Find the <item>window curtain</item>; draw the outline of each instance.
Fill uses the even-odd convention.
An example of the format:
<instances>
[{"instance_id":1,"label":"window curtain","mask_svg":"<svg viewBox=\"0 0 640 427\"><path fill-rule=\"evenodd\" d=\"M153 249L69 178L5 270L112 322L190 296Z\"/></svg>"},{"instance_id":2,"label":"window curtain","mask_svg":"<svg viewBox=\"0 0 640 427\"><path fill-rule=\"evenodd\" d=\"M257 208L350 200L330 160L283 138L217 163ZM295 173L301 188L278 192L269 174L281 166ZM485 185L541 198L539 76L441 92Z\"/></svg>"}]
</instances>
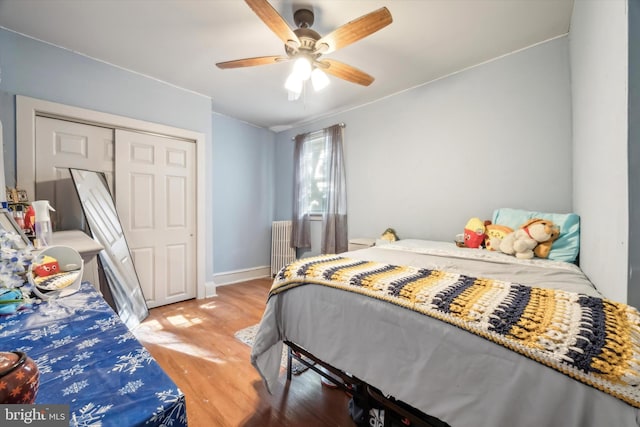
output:
<instances>
[{"instance_id":1,"label":"window curtain","mask_svg":"<svg viewBox=\"0 0 640 427\"><path fill-rule=\"evenodd\" d=\"M344 160L343 155L343 126L339 125L335 125L325 129L325 140L328 163L328 184L326 210L323 214L322 225L322 232L321 253L326 254L333 254L347 251L348 243L346 189L346 184Z\"/></svg>"},{"instance_id":2,"label":"window curtain","mask_svg":"<svg viewBox=\"0 0 640 427\"><path fill-rule=\"evenodd\" d=\"M291 242L291 247L303 249L311 247L309 215L307 211L309 203L304 180L304 144L309 138L309 133L295 136L294 157L293 210Z\"/></svg>"},{"instance_id":3,"label":"window curtain","mask_svg":"<svg viewBox=\"0 0 640 427\"><path fill-rule=\"evenodd\" d=\"M345 168L343 154L343 125L335 125L323 130L324 146L324 151L326 158L326 169L325 174L327 178L326 201L322 214L321 253L326 254L342 253L348 249L348 242ZM311 132L295 136L294 159L294 184L291 246L297 248L311 248L310 229L310 215L308 210L310 205L310 198L305 180L304 160L305 150L305 143L311 139Z\"/></svg>"}]
</instances>

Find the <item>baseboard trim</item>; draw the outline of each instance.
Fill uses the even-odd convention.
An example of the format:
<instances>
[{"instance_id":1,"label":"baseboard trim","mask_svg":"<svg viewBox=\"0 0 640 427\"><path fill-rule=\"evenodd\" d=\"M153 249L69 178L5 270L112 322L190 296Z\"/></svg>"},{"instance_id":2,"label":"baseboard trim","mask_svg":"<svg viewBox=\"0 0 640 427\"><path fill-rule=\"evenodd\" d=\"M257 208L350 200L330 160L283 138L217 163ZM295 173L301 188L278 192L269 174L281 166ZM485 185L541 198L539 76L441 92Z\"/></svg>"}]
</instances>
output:
<instances>
[{"instance_id":1,"label":"baseboard trim","mask_svg":"<svg viewBox=\"0 0 640 427\"><path fill-rule=\"evenodd\" d=\"M271 270L270 266L261 266L252 268L232 271L214 274L213 278L216 286L223 286L254 279L269 277Z\"/></svg>"},{"instance_id":2,"label":"baseboard trim","mask_svg":"<svg viewBox=\"0 0 640 427\"><path fill-rule=\"evenodd\" d=\"M217 296L216 287L216 283L213 281L207 281L209 282L205 282L205 293L204 298L214 297Z\"/></svg>"}]
</instances>

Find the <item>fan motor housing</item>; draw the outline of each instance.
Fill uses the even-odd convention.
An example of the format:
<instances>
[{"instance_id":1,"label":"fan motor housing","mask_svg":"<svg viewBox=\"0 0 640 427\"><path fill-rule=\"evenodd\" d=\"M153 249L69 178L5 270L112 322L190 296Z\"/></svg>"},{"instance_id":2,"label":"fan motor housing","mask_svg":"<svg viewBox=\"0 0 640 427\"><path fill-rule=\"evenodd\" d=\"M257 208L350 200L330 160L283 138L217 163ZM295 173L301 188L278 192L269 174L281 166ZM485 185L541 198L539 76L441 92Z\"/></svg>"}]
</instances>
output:
<instances>
[{"instance_id":1,"label":"fan motor housing","mask_svg":"<svg viewBox=\"0 0 640 427\"><path fill-rule=\"evenodd\" d=\"M294 30L294 32L298 37L300 44L296 49L286 44L285 45L285 49L286 53L290 56L295 55L299 51L304 51L309 54L315 50L316 41L322 37L316 32L308 28L299 28Z\"/></svg>"}]
</instances>

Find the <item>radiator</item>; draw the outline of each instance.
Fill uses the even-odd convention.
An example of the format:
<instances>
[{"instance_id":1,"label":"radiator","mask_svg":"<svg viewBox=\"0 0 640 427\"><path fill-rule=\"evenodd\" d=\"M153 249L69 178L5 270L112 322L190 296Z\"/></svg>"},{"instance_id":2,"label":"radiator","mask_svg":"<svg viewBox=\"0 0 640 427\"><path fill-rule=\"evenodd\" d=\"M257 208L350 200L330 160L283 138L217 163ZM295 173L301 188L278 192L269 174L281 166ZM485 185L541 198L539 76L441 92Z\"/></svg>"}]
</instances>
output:
<instances>
[{"instance_id":1,"label":"radiator","mask_svg":"<svg viewBox=\"0 0 640 427\"><path fill-rule=\"evenodd\" d=\"M274 277L280 270L284 266L289 263L294 261L296 257L295 249L290 246L291 233L292 225L291 221L274 221L272 224L272 239L271 262L271 272Z\"/></svg>"}]
</instances>

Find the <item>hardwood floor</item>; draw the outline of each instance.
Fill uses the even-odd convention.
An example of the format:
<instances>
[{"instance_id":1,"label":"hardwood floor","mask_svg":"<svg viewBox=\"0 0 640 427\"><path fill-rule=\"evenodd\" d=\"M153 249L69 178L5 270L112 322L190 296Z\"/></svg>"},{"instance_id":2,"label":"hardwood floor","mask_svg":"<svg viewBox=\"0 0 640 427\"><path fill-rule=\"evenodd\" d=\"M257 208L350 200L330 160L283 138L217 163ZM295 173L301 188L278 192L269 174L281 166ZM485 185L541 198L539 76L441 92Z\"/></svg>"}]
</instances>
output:
<instances>
[{"instance_id":1,"label":"hardwood floor","mask_svg":"<svg viewBox=\"0 0 640 427\"><path fill-rule=\"evenodd\" d=\"M186 396L188 420L190 426L266 427L271 426L286 427L355 426L348 413L348 398L343 391L322 387L319 375L310 370L293 377L291 382L287 384L285 372L281 374L279 386L272 396L266 390L258 373L249 362L251 348L234 338L234 332L260 322L271 283L268 278L219 287L217 297L188 301L152 309L149 316L133 333L146 347Z\"/></svg>"}]
</instances>

